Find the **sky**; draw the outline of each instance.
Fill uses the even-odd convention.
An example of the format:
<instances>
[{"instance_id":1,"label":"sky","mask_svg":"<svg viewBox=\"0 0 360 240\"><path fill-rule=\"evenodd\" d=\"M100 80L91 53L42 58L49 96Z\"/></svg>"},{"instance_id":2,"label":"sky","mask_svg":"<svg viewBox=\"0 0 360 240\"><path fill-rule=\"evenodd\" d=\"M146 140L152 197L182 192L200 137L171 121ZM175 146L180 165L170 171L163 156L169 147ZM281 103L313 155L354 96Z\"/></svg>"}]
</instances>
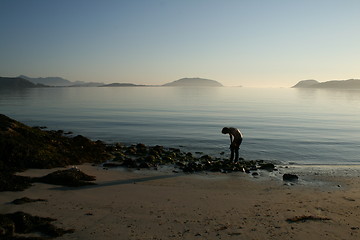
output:
<instances>
[{"instance_id":1,"label":"sky","mask_svg":"<svg viewBox=\"0 0 360 240\"><path fill-rule=\"evenodd\" d=\"M227 86L268 87L289 87L301 80L314 79L321 81L340 79L360 78L360 1L356 0L0 0L0 77L14 77L22 74L31 77L59 76L72 81L100 82L111 83L115 82L158 85L186 77L198 77L216 80Z\"/></svg>"}]
</instances>

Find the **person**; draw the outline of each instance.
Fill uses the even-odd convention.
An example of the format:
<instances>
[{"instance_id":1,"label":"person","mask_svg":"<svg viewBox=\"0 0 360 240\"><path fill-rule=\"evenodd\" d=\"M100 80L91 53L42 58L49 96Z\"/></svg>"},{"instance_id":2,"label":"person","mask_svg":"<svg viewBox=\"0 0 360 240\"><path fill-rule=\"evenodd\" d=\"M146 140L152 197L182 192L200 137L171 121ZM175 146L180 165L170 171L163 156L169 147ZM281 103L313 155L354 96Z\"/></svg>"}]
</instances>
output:
<instances>
[{"instance_id":1,"label":"person","mask_svg":"<svg viewBox=\"0 0 360 240\"><path fill-rule=\"evenodd\" d=\"M241 132L237 129L233 127L225 127L222 129L222 133L225 134L229 134L230 136L230 143L231 141L230 148L231 152L230 161L232 161L237 162L239 158L239 149L242 142L243 136ZM234 156L235 154L235 158L234 160Z\"/></svg>"}]
</instances>

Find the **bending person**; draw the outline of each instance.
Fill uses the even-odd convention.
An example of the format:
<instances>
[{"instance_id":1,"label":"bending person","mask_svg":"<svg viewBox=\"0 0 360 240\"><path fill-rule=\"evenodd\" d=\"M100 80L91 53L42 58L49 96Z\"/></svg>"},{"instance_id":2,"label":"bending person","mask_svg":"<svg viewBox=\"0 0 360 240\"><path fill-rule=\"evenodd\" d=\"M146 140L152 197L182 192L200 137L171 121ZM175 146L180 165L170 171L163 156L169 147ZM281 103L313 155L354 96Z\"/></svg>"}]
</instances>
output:
<instances>
[{"instance_id":1,"label":"bending person","mask_svg":"<svg viewBox=\"0 0 360 240\"><path fill-rule=\"evenodd\" d=\"M230 160L231 161L237 162L239 158L239 149L242 142L243 137L241 132L237 129L232 127L225 127L222 129L222 133L225 134L229 134L231 143L230 146L231 153ZM234 160L234 156L235 154L235 158Z\"/></svg>"}]
</instances>

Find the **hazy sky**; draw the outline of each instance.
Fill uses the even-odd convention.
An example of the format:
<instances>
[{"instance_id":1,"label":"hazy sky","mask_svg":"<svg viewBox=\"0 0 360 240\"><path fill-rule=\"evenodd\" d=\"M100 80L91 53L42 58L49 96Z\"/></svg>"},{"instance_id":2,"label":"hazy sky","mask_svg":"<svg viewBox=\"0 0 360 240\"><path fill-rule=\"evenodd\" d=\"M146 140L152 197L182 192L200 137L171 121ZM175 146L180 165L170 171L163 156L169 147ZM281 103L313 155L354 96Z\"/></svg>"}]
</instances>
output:
<instances>
[{"instance_id":1,"label":"hazy sky","mask_svg":"<svg viewBox=\"0 0 360 240\"><path fill-rule=\"evenodd\" d=\"M360 78L360 1L356 0L100 0L0 0L0 76L16 76L23 74L32 77L61 76L72 81L127 82L142 84L161 84L185 77L199 77L217 80L227 86L237 85L250 86L291 86L300 80L315 79L322 81L338 79Z\"/></svg>"}]
</instances>

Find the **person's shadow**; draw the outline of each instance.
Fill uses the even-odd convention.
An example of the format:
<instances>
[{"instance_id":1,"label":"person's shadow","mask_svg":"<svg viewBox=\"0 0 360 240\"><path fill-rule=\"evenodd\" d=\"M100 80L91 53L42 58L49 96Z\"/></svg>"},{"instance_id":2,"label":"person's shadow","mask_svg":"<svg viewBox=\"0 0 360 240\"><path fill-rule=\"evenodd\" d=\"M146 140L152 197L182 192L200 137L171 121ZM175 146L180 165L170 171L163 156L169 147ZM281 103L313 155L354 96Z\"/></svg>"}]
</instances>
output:
<instances>
[{"instance_id":1,"label":"person's shadow","mask_svg":"<svg viewBox=\"0 0 360 240\"><path fill-rule=\"evenodd\" d=\"M63 187L65 186L51 188L51 190L60 190L65 191L70 190L87 189L103 187L107 187L111 186L127 184L135 184L137 183L150 181L162 179L172 178L182 176L185 174L181 174L177 173L177 174L166 175L162 175L146 177L132 179L118 180L96 183L93 185L89 185L78 187Z\"/></svg>"}]
</instances>

